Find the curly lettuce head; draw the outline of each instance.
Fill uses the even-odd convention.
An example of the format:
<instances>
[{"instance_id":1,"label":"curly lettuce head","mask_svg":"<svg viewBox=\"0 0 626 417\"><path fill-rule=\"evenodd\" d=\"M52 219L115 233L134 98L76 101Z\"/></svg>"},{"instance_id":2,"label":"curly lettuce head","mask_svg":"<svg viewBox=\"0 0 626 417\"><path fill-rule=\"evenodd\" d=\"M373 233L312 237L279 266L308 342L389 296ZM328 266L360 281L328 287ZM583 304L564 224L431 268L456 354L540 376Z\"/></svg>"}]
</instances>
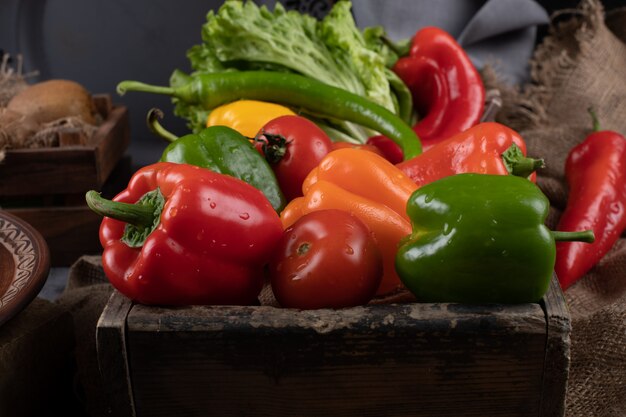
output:
<instances>
[{"instance_id":1,"label":"curly lettuce head","mask_svg":"<svg viewBox=\"0 0 626 417\"><path fill-rule=\"evenodd\" d=\"M365 34L356 27L351 11L351 1L339 0L324 19L318 20L311 16L294 11L288 11L278 2L272 12L265 6L258 7L253 1L228 0L216 11L210 11L202 28L202 43L192 47L187 54L194 72L217 72L237 70L260 70L294 72L366 97L392 111L397 112L397 103L388 79L390 56L384 45L371 35L371 29L366 29ZM176 101L176 114L187 119L193 129L197 130L204 125L199 121L211 110L201 109ZM173 86L180 85L186 78L176 71L169 82Z\"/></svg>"}]
</instances>

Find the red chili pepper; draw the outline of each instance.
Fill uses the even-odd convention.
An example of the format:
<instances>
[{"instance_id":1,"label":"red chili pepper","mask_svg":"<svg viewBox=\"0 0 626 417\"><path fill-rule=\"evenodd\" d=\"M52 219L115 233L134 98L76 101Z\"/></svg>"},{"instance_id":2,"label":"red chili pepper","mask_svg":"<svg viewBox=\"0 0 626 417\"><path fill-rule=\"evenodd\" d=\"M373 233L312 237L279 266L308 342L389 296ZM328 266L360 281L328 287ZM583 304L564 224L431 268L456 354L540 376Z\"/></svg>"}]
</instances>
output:
<instances>
[{"instance_id":1,"label":"red chili pepper","mask_svg":"<svg viewBox=\"0 0 626 417\"><path fill-rule=\"evenodd\" d=\"M142 168L133 175L127 188L111 201L103 199L94 190L87 193L87 202L94 211L105 216L100 226L100 240L104 250L102 259L105 273L115 288L134 301L146 304L175 305L208 304L250 304L255 302L263 284L263 266L269 259L280 239L283 231L280 219L265 196L260 191L241 180L198 167L185 164L157 163Z\"/></svg>"},{"instance_id":2,"label":"red chili pepper","mask_svg":"<svg viewBox=\"0 0 626 417\"><path fill-rule=\"evenodd\" d=\"M396 165L419 186L424 185L445 177L462 173L473 173L503 175L513 174L519 176L528 177L534 181L536 176L534 171L543 166L543 160L526 157L526 146L522 137L515 131L503 125L493 122L484 122L453 136L434 146L429 150L409 160Z\"/></svg>"},{"instance_id":3,"label":"red chili pepper","mask_svg":"<svg viewBox=\"0 0 626 417\"><path fill-rule=\"evenodd\" d=\"M401 148L395 142L383 135L378 135L369 138L366 143L377 148L382 156L386 159L393 164L398 164L404 160L403 152Z\"/></svg>"},{"instance_id":4,"label":"red chili pepper","mask_svg":"<svg viewBox=\"0 0 626 417\"><path fill-rule=\"evenodd\" d=\"M400 58L393 67L393 71L405 82L413 96L414 105L421 119L413 128L422 141L423 150L426 150L437 143L469 128L478 123L484 110L485 91L480 75L461 46L447 32L435 27L427 27L418 31L412 39L409 56Z\"/></svg>"},{"instance_id":5,"label":"red chili pepper","mask_svg":"<svg viewBox=\"0 0 626 417\"><path fill-rule=\"evenodd\" d=\"M566 208L559 221L558 230L575 231L586 229L592 229L597 240L591 244L584 244L576 242L557 242L557 253L555 271L562 288L566 289L588 272L612 247L626 227L626 138L615 131L601 131L594 115L594 132L587 136L585 140L570 150L565 165L565 174L569 187L569 194Z\"/></svg>"}]
</instances>

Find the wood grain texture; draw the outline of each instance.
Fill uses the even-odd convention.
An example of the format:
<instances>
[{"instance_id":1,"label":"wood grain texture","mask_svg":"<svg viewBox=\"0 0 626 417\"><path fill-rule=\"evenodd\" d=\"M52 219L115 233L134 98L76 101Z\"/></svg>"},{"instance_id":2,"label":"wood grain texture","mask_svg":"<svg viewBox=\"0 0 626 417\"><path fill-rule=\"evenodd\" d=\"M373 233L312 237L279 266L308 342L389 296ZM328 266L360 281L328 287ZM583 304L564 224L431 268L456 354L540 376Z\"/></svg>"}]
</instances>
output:
<instances>
[{"instance_id":1,"label":"wood grain texture","mask_svg":"<svg viewBox=\"0 0 626 417\"><path fill-rule=\"evenodd\" d=\"M104 183L124 153L130 142L130 130L127 107L122 106L113 107L108 117L99 128L94 135L92 139L95 144L96 167L96 175L97 187L91 188L99 189Z\"/></svg>"},{"instance_id":2,"label":"wood grain texture","mask_svg":"<svg viewBox=\"0 0 626 417\"><path fill-rule=\"evenodd\" d=\"M137 416L322 416L538 416L546 345L546 325L544 312L538 304L511 306L468 306L453 304L399 304L370 306L338 310L301 311L268 307L196 307L165 309L135 305L127 315L127 350Z\"/></svg>"},{"instance_id":3,"label":"wood grain texture","mask_svg":"<svg viewBox=\"0 0 626 417\"><path fill-rule=\"evenodd\" d=\"M98 363L103 381L103 386L107 387L107 395L110 400L109 415L120 417L134 417L135 413L131 382L129 376L126 336L126 317L132 306L132 302L114 290L110 299L103 311L97 324L96 339Z\"/></svg>"},{"instance_id":4,"label":"wood grain texture","mask_svg":"<svg viewBox=\"0 0 626 417\"><path fill-rule=\"evenodd\" d=\"M59 133L59 147L74 146L84 146L87 142L87 138L83 131L79 129L66 129Z\"/></svg>"},{"instance_id":5,"label":"wood grain texture","mask_svg":"<svg viewBox=\"0 0 626 417\"><path fill-rule=\"evenodd\" d=\"M6 208L7 212L24 220L30 224L43 236L47 243L50 251L51 266L69 266L83 255L91 255L100 254L102 250L98 235L102 217L90 210L85 203L84 191L78 194L67 194L53 199L50 204L36 207L22 207ZM131 162L130 157L123 157L102 187L102 194L107 198L111 198L120 191L124 189L131 175Z\"/></svg>"},{"instance_id":6,"label":"wood grain texture","mask_svg":"<svg viewBox=\"0 0 626 417\"><path fill-rule=\"evenodd\" d=\"M541 304L545 310L547 326L547 334L545 354L545 364L540 413L540 417L563 417L565 412L565 400L570 361L570 341L571 325L569 313L563 293L556 277L553 276L550 287Z\"/></svg>"}]
</instances>

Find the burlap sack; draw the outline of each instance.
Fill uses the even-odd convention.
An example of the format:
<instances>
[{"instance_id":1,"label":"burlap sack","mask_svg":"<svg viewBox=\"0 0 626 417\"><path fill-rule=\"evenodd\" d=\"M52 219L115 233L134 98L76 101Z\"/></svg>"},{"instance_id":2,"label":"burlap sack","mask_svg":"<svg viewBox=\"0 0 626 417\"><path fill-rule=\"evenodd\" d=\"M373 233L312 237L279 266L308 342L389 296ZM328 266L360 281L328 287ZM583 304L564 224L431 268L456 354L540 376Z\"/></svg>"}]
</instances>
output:
<instances>
[{"instance_id":1,"label":"burlap sack","mask_svg":"<svg viewBox=\"0 0 626 417\"><path fill-rule=\"evenodd\" d=\"M94 417L109 415L109 399L106 395L106 391L101 378L97 360L96 339L96 328L97 322L112 292L112 287L107 281L102 268L100 256L83 256L72 265L65 291L55 303L73 314L75 341L75 356L77 365L74 390L78 408L87 416Z\"/></svg>"},{"instance_id":2,"label":"burlap sack","mask_svg":"<svg viewBox=\"0 0 626 417\"><path fill-rule=\"evenodd\" d=\"M582 141L591 129L591 121L586 109L591 106L596 110L603 128L613 130L626 134L626 8L614 11L605 19L603 7L598 0L583 0L576 10L560 12L554 16L550 33L538 47L531 63L531 84L518 91L498 85L488 85L502 89L504 105L496 120L519 131L527 142L530 156L545 158L547 166L539 175L538 184L550 199L553 207L549 222L554 228L567 202L568 188L563 174L565 158L572 147ZM626 238L622 237L597 266L565 293L572 319L571 348L571 363L566 402L566 417L609 417L626 416Z\"/></svg>"}]
</instances>

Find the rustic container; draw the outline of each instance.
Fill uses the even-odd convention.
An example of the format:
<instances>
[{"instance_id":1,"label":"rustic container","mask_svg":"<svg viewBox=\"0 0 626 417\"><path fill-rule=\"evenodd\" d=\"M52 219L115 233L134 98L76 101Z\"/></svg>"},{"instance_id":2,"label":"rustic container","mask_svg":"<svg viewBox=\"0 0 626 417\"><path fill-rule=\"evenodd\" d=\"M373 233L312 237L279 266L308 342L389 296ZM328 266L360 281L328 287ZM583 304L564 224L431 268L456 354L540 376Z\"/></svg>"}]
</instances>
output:
<instances>
[{"instance_id":1,"label":"rustic container","mask_svg":"<svg viewBox=\"0 0 626 417\"><path fill-rule=\"evenodd\" d=\"M94 104L103 121L94 134L90 138L74 129L63 130L59 135L59 147L8 150L0 166L0 207L25 220L35 227L46 240L50 249L52 266L68 266L83 254L98 253L101 249L98 239L98 229L102 218L85 206L84 193L92 189L114 193L123 181L130 177L131 165L129 157L123 157L130 141L128 110L125 106L113 105L109 95L93 95Z\"/></svg>"},{"instance_id":2,"label":"rustic container","mask_svg":"<svg viewBox=\"0 0 626 417\"><path fill-rule=\"evenodd\" d=\"M569 364L569 316L559 284L554 277L549 291L540 303L515 305L409 304L371 305L348 309L303 311L262 306L241 307L225 306L159 308L133 304L121 294L114 292L97 324L97 348L103 382L110 390L111 416L270 416L274 417L319 416L349 417L411 416L550 417L563 416L565 393Z\"/></svg>"}]
</instances>

